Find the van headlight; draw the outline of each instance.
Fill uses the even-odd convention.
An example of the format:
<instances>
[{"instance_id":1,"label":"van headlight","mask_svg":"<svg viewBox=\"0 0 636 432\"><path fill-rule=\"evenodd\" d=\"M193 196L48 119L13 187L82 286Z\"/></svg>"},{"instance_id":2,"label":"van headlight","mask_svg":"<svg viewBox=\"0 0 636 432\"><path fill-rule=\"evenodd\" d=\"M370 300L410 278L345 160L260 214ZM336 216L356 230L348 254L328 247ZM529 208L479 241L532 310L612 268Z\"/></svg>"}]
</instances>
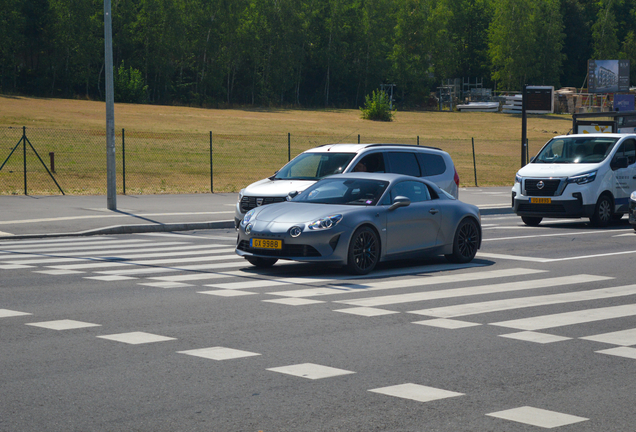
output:
<instances>
[{"instance_id":1,"label":"van headlight","mask_svg":"<svg viewBox=\"0 0 636 432\"><path fill-rule=\"evenodd\" d=\"M571 177L569 177L566 181L567 184L570 184L575 183L580 185L590 183L594 181L596 177L597 173L597 171L587 173Z\"/></svg>"},{"instance_id":2,"label":"van headlight","mask_svg":"<svg viewBox=\"0 0 636 432\"><path fill-rule=\"evenodd\" d=\"M333 215L319 219L307 225L310 230L320 230L327 229L331 228L336 225L342 220L343 216L339 214L337 215Z\"/></svg>"}]
</instances>

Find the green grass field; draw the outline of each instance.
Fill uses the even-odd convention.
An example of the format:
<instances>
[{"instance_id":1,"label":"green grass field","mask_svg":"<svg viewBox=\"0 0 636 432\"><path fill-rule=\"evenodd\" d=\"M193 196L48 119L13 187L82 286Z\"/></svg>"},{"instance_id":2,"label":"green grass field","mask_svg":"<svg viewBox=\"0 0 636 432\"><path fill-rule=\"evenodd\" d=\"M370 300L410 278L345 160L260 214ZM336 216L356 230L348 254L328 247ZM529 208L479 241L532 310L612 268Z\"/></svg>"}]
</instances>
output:
<instances>
[{"instance_id":1,"label":"green grass field","mask_svg":"<svg viewBox=\"0 0 636 432\"><path fill-rule=\"evenodd\" d=\"M270 175L284 164L288 158L316 145L340 142L372 142L417 144L438 147L450 153L457 167L462 186L475 186L475 166L478 186L511 185L521 162L521 116L497 113L421 112L397 112L395 121L389 123L362 120L359 110L234 109L228 110L125 104L115 104L115 117L119 193L123 192L122 128L125 130L126 194L211 192L235 192L251 182ZM56 180L67 194L104 194L106 190L105 104L101 102L0 96L0 165L5 161L22 136L22 126L26 127L26 136L50 169L50 153L54 153ZM567 133L571 127L571 117L563 115L528 116L529 153L532 157L551 136ZM23 146L19 146L0 172L0 194L24 194ZM28 193L33 195L61 193L27 144L27 177ZM212 132L213 174L210 179L210 132ZM472 150L473 139L475 148L475 165ZM291 146L288 150L288 133Z\"/></svg>"}]
</instances>

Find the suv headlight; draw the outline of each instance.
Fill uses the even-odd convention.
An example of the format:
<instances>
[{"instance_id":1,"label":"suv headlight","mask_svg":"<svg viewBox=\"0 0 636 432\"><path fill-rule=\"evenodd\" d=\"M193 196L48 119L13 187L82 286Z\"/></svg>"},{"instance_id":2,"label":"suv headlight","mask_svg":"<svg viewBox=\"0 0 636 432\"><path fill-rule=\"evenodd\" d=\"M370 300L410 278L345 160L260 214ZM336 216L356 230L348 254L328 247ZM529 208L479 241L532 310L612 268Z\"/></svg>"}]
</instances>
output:
<instances>
[{"instance_id":1,"label":"suv headlight","mask_svg":"<svg viewBox=\"0 0 636 432\"><path fill-rule=\"evenodd\" d=\"M522 180L522 178L519 174L518 172L515 176L515 183L517 183L521 184Z\"/></svg>"},{"instance_id":2,"label":"suv headlight","mask_svg":"<svg viewBox=\"0 0 636 432\"><path fill-rule=\"evenodd\" d=\"M597 171L587 173L571 177L569 177L566 181L567 184L570 184L575 183L580 185L590 183L594 181L596 177L597 173Z\"/></svg>"},{"instance_id":3,"label":"suv headlight","mask_svg":"<svg viewBox=\"0 0 636 432\"><path fill-rule=\"evenodd\" d=\"M244 190L246 189L241 189L239 193L238 192L237 202L239 202L240 203L243 197L244 193Z\"/></svg>"},{"instance_id":4,"label":"suv headlight","mask_svg":"<svg viewBox=\"0 0 636 432\"><path fill-rule=\"evenodd\" d=\"M310 230L318 230L327 229L331 228L336 225L342 220L343 216L339 214L337 215L333 215L319 219L307 225Z\"/></svg>"}]
</instances>

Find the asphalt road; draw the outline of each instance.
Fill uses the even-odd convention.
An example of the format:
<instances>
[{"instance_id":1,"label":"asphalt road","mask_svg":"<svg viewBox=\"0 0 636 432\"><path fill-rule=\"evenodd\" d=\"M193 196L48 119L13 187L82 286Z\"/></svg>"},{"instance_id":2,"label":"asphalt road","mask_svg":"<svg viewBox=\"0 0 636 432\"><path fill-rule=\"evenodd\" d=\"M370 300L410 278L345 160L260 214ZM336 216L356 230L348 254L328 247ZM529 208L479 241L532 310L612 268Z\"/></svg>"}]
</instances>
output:
<instances>
[{"instance_id":1,"label":"asphalt road","mask_svg":"<svg viewBox=\"0 0 636 432\"><path fill-rule=\"evenodd\" d=\"M633 275L636 235L626 219L606 229L593 228L585 221L554 221L527 228L515 215L483 215L484 240L482 249L471 265L450 265L443 258L384 264L368 277L352 278L338 268L283 262L267 270L256 270L232 253L236 233L230 229L100 236L0 240L0 390L0 431L535 431L550 428L561 431L630 431L636 422L635 400L636 372L636 288Z\"/></svg>"}]
</instances>

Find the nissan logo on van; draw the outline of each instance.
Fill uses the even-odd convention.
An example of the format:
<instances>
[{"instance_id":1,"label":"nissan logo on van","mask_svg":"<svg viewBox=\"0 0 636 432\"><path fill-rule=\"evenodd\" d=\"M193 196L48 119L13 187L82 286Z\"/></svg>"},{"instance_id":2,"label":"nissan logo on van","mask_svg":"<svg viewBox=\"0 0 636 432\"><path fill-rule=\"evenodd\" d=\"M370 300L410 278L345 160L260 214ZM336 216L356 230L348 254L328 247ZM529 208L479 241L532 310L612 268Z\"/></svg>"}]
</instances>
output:
<instances>
[{"instance_id":1,"label":"nissan logo on van","mask_svg":"<svg viewBox=\"0 0 636 432\"><path fill-rule=\"evenodd\" d=\"M537 186L537 189L542 190L544 188L545 184L543 181L539 181L536 186Z\"/></svg>"}]
</instances>

